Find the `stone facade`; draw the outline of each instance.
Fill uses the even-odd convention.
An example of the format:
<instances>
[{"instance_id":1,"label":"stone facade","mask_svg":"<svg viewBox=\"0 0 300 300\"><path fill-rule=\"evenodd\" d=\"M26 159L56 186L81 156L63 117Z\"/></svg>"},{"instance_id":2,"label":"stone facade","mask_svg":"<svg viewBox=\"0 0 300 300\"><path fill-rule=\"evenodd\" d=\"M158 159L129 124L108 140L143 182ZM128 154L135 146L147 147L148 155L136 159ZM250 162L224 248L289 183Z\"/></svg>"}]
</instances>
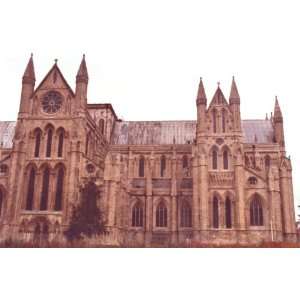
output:
<instances>
[{"instance_id":1,"label":"stone facade","mask_svg":"<svg viewBox=\"0 0 300 300\"><path fill-rule=\"evenodd\" d=\"M0 240L8 239L28 241L43 237L51 241L64 241L63 232L68 225L73 207L79 200L81 187L89 180L94 180L100 192L99 203L107 228L107 233L93 239L93 243L126 246L170 246L183 245L191 242L209 244L254 243L264 241L296 241L296 232L291 163L285 152L283 118L276 98L273 117L262 120L240 120L240 98L234 78L228 102L219 86L209 106L201 78L196 101L197 121L126 122L119 119L110 104L87 104L88 73L84 56L76 78L76 91L72 90L64 78L56 62L39 86L35 88L35 75L32 56L23 75L20 106L17 122L0 122Z\"/></svg>"}]
</instances>

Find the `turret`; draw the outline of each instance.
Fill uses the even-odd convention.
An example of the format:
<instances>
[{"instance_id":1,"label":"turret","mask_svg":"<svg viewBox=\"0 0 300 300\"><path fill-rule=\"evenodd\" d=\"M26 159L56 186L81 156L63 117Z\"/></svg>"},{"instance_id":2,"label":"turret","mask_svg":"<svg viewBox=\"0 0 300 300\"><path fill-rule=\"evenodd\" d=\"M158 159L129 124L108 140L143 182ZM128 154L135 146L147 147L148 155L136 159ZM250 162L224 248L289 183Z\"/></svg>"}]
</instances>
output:
<instances>
[{"instance_id":1,"label":"turret","mask_svg":"<svg viewBox=\"0 0 300 300\"><path fill-rule=\"evenodd\" d=\"M199 132L203 132L205 129L205 119L207 100L206 95L202 79L201 77L200 80L197 97L196 103L197 105L197 124L198 122L197 131Z\"/></svg>"},{"instance_id":2,"label":"turret","mask_svg":"<svg viewBox=\"0 0 300 300\"><path fill-rule=\"evenodd\" d=\"M286 146L285 145L284 133L283 124L283 119L282 114L277 97L275 99L275 104L273 120L274 132L275 138L275 142L276 142L282 147Z\"/></svg>"},{"instance_id":3,"label":"turret","mask_svg":"<svg viewBox=\"0 0 300 300\"><path fill-rule=\"evenodd\" d=\"M234 130L237 131L241 131L241 125L240 106L240 98L237 87L235 81L234 76L232 79L231 91L230 92L229 102L230 108L232 112L234 119Z\"/></svg>"},{"instance_id":4,"label":"turret","mask_svg":"<svg viewBox=\"0 0 300 300\"><path fill-rule=\"evenodd\" d=\"M85 56L84 54L77 74L76 79L76 91L75 91L77 102L78 100L78 104L81 109L85 109L86 108L87 100L87 93L88 79L88 75L85 58Z\"/></svg>"},{"instance_id":5,"label":"turret","mask_svg":"<svg viewBox=\"0 0 300 300\"><path fill-rule=\"evenodd\" d=\"M23 76L22 81L21 99L20 102L19 114L21 115L25 113L29 113L30 109L30 100L34 91L35 81L35 76L33 60L33 56L32 53L28 63Z\"/></svg>"}]
</instances>

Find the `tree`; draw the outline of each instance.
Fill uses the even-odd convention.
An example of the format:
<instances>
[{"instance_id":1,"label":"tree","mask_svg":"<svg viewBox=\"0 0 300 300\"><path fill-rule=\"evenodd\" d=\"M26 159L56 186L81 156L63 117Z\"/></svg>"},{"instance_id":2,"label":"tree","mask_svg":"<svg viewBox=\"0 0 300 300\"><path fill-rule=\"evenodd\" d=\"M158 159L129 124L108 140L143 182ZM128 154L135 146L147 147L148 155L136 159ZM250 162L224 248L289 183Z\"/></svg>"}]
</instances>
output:
<instances>
[{"instance_id":1,"label":"tree","mask_svg":"<svg viewBox=\"0 0 300 300\"><path fill-rule=\"evenodd\" d=\"M90 181L82 188L80 195L80 201L78 205L73 207L72 215L70 223L68 229L64 233L67 239L71 241L82 239L85 235L87 237L91 237L94 235L98 235L105 232L105 228L103 220L101 211L97 205L97 200L99 193L96 186L94 182Z\"/></svg>"}]
</instances>

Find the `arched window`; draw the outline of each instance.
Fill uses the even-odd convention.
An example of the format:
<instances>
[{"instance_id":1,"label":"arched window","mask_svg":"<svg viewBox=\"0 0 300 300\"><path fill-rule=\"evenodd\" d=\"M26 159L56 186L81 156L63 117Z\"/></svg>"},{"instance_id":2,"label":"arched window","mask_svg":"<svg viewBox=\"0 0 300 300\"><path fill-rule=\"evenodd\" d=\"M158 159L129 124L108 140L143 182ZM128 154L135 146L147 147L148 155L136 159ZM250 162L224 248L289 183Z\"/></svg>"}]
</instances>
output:
<instances>
[{"instance_id":1,"label":"arched window","mask_svg":"<svg viewBox=\"0 0 300 300\"><path fill-rule=\"evenodd\" d=\"M47 137L46 152L46 157L51 157L52 140L53 136L53 129L51 128L50 127L47 131Z\"/></svg>"},{"instance_id":2,"label":"arched window","mask_svg":"<svg viewBox=\"0 0 300 300\"><path fill-rule=\"evenodd\" d=\"M26 204L25 209L28 210L33 210L34 197L34 193L35 183L36 173L34 168L31 168L29 175L28 186L27 191Z\"/></svg>"},{"instance_id":3,"label":"arched window","mask_svg":"<svg viewBox=\"0 0 300 300\"><path fill-rule=\"evenodd\" d=\"M225 203L225 222L226 228L232 228L232 214L231 201L227 196Z\"/></svg>"},{"instance_id":4,"label":"arched window","mask_svg":"<svg viewBox=\"0 0 300 300\"><path fill-rule=\"evenodd\" d=\"M99 128L102 135L104 134L104 121L105 120L101 119L99 121Z\"/></svg>"},{"instance_id":5,"label":"arched window","mask_svg":"<svg viewBox=\"0 0 300 300\"><path fill-rule=\"evenodd\" d=\"M40 147L41 141L42 131L39 129L38 128L35 132L35 142L34 157L39 157L40 153Z\"/></svg>"},{"instance_id":6,"label":"arched window","mask_svg":"<svg viewBox=\"0 0 300 300\"><path fill-rule=\"evenodd\" d=\"M55 200L54 209L55 211L59 211L62 210L63 191L64 177L64 171L63 167L61 167L58 169L57 176L56 189Z\"/></svg>"},{"instance_id":7,"label":"arched window","mask_svg":"<svg viewBox=\"0 0 300 300\"><path fill-rule=\"evenodd\" d=\"M213 127L213 132L216 133L217 131L217 112L215 109L212 111Z\"/></svg>"},{"instance_id":8,"label":"arched window","mask_svg":"<svg viewBox=\"0 0 300 300\"><path fill-rule=\"evenodd\" d=\"M65 133L64 135L64 131L62 128L60 131L59 129L58 136L58 142L57 155L58 157L62 157L63 155L63 151L64 137Z\"/></svg>"},{"instance_id":9,"label":"arched window","mask_svg":"<svg viewBox=\"0 0 300 300\"><path fill-rule=\"evenodd\" d=\"M261 200L258 195L255 195L251 202L250 207L250 225L253 226L263 226L263 210L261 202Z\"/></svg>"},{"instance_id":10,"label":"arched window","mask_svg":"<svg viewBox=\"0 0 300 300\"><path fill-rule=\"evenodd\" d=\"M157 206L156 213L156 226L159 227L167 227L167 208L163 202L162 202Z\"/></svg>"},{"instance_id":11,"label":"arched window","mask_svg":"<svg viewBox=\"0 0 300 300\"><path fill-rule=\"evenodd\" d=\"M219 226L219 201L217 197L214 197L213 200L213 226L214 228L218 228Z\"/></svg>"},{"instance_id":12,"label":"arched window","mask_svg":"<svg viewBox=\"0 0 300 300\"><path fill-rule=\"evenodd\" d=\"M132 227L143 227L143 207L141 203L139 202L135 204L132 209Z\"/></svg>"},{"instance_id":13,"label":"arched window","mask_svg":"<svg viewBox=\"0 0 300 300\"><path fill-rule=\"evenodd\" d=\"M166 158L164 155L161 157L160 168L160 176L163 177L164 177L165 173L166 165Z\"/></svg>"},{"instance_id":14,"label":"arched window","mask_svg":"<svg viewBox=\"0 0 300 300\"><path fill-rule=\"evenodd\" d=\"M2 212L3 198L4 198L3 195L3 193L1 189L0 190L0 218L2 214Z\"/></svg>"},{"instance_id":15,"label":"arched window","mask_svg":"<svg viewBox=\"0 0 300 300\"><path fill-rule=\"evenodd\" d=\"M145 160L143 156L141 156L139 160L139 177L144 177L144 170L145 164Z\"/></svg>"},{"instance_id":16,"label":"arched window","mask_svg":"<svg viewBox=\"0 0 300 300\"><path fill-rule=\"evenodd\" d=\"M183 169L184 169L188 168L189 164L188 163L188 159L187 155L184 155L182 159L182 165Z\"/></svg>"},{"instance_id":17,"label":"arched window","mask_svg":"<svg viewBox=\"0 0 300 300\"><path fill-rule=\"evenodd\" d=\"M188 202L184 202L181 207L180 216L181 214L181 227L192 227L192 212L191 207Z\"/></svg>"},{"instance_id":18,"label":"arched window","mask_svg":"<svg viewBox=\"0 0 300 300\"><path fill-rule=\"evenodd\" d=\"M218 161L217 163L218 159L218 155L217 150L213 150L212 153L212 169L216 170L217 168L218 170Z\"/></svg>"},{"instance_id":19,"label":"arched window","mask_svg":"<svg viewBox=\"0 0 300 300\"><path fill-rule=\"evenodd\" d=\"M224 108L222 111L222 132L225 133L226 129L226 112Z\"/></svg>"},{"instance_id":20,"label":"arched window","mask_svg":"<svg viewBox=\"0 0 300 300\"><path fill-rule=\"evenodd\" d=\"M49 189L50 171L48 167L47 167L44 169L42 183L42 187L40 203L40 210L47 210L48 206Z\"/></svg>"},{"instance_id":21,"label":"arched window","mask_svg":"<svg viewBox=\"0 0 300 300\"><path fill-rule=\"evenodd\" d=\"M265 156L265 167L268 168L270 167L271 163L271 159L269 155Z\"/></svg>"},{"instance_id":22,"label":"arched window","mask_svg":"<svg viewBox=\"0 0 300 300\"><path fill-rule=\"evenodd\" d=\"M225 150L223 152L223 169L228 170L229 165L228 162L228 152L229 151Z\"/></svg>"},{"instance_id":23,"label":"arched window","mask_svg":"<svg viewBox=\"0 0 300 300\"><path fill-rule=\"evenodd\" d=\"M5 164L1 164L0 167L0 174L3 175L7 175L8 173L8 166Z\"/></svg>"}]
</instances>

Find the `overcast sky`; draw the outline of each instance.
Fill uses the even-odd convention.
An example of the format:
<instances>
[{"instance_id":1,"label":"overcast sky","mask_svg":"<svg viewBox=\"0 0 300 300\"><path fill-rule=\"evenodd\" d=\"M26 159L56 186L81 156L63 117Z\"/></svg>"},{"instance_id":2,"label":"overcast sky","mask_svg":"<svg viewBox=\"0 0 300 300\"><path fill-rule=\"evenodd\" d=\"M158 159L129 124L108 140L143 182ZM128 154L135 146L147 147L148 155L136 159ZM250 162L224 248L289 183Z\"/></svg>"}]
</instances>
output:
<instances>
[{"instance_id":1,"label":"overcast sky","mask_svg":"<svg viewBox=\"0 0 300 300\"><path fill-rule=\"evenodd\" d=\"M0 19L1 36L0 61L1 103L0 120L16 120L20 96L21 78L30 53L34 52L34 60L38 85L57 57L59 66L72 87L74 87L75 76L83 53L85 53L89 72L89 102L111 102L118 116L128 120L187 120L196 118L195 100L199 78L203 77L207 95L210 101L219 80L226 97L228 97L232 74L235 76L241 98L241 111L243 119L263 119L266 113L273 111L275 94L279 99L284 118L287 152L292 158L294 177L295 198L300 200L300 160L297 122L300 117L299 107L300 53L299 35L300 21L297 1L212 1L162 1L56 1L9 1L1 2Z\"/></svg>"}]
</instances>

